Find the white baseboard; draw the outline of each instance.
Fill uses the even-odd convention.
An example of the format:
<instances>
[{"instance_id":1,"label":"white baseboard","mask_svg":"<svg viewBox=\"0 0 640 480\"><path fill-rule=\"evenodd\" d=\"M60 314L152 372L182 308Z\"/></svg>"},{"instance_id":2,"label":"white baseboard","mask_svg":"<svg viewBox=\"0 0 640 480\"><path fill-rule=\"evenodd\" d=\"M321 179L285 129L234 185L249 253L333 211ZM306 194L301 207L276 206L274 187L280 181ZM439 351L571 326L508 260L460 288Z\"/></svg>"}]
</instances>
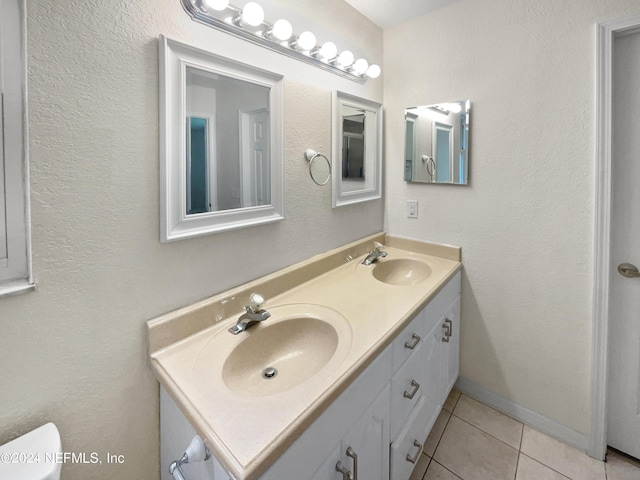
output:
<instances>
[{"instance_id":1,"label":"white baseboard","mask_svg":"<svg viewBox=\"0 0 640 480\"><path fill-rule=\"evenodd\" d=\"M574 430L529 409L521 406L509 399L502 396L489 389L463 377L459 377L455 385L455 388L467 395L539 431L557 439L582 451L587 452L589 442L586 434Z\"/></svg>"}]
</instances>

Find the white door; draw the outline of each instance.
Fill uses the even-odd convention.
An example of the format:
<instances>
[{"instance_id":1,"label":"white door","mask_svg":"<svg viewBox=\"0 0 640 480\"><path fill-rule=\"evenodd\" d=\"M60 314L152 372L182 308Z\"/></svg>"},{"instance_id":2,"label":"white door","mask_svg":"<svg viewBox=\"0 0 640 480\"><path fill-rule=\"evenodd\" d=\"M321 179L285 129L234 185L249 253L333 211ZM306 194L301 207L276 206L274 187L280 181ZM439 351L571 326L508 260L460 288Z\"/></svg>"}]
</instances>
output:
<instances>
[{"instance_id":1,"label":"white door","mask_svg":"<svg viewBox=\"0 0 640 480\"><path fill-rule=\"evenodd\" d=\"M607 444L640 459L640 277L625 277L617 271L620 264L632 264L640 268L640 60L640 32L619 36L614 40L613 71L613 132L611 261L609 335L609 371L608 375ZM631 266L624 271L632 273Z\"/></svg>"},{"instance_id":2,"label":"white door","mask_svg":"<svg viewBox=\"0 0 640 480\"><path fill-rule=\"evenodd\" d=\"M270 145L269 113L265 108L253 112L241 112L241 182L243 207L250 207L271 204Z\"/></svg>"}]
</instances>

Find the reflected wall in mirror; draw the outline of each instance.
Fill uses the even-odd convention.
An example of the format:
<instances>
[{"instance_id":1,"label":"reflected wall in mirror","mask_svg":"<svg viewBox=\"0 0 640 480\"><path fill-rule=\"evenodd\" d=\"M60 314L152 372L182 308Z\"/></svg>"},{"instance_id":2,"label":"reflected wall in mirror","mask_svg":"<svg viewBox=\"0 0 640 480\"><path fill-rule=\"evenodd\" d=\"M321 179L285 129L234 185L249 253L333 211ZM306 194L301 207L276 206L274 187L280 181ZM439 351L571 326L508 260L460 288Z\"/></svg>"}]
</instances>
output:
<instances>
[{"instance_id":1,"label":"reflected wall in mirror","mask_svg":"<svg viewBox=\"0 0 640 480\"><path fill-rule=\"evenodd\" d=\"M470 100L442 103L425 106L412 107L405 109L405 127L404 178L407 182L464 185L468 184L469 160Z\"/></svg>"},{"instance_id":2,"label":"reflected wall in mirror","mask_svg":"<svg viewBox=\"0 0 640 480\"><path fill-rule=\"evenodd\" d=\"M381 136L382 114L381 104L337 91L334 95L333 158L333 207L371 200L381 197Z\"/></svg>"},{"instance_id":3,"label":"reflected wall in mirror","mask_svg":"<svg viewBox=\"0 0 640 480\"><path fill-rule=\"evenodd\" d=\"M161 241L167 241L275 221L283 218L284 197L283 182L283 98L282 77L161 37L160 41L161 131Z\"/></svg>"}]
</instances>

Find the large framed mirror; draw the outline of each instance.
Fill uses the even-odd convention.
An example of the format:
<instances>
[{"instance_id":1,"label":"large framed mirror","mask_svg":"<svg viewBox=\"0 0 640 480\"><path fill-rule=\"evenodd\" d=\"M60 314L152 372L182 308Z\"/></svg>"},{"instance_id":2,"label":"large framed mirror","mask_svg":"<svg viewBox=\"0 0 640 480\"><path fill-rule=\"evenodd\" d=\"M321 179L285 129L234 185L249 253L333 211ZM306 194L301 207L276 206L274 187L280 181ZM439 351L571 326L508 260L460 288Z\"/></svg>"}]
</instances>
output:
<instances>
[{"instance_id":1,"label":"large framed mirror","mask_svg":"<svg viewBox=\"0 0 640 480\"><path fill-rule=\"evenodd\" d=\"M340 92L334 92L333 107L333 125L332 134L333 152L332 175L333 181L332 188L333 208L350 204L381 198L381 181L382 177L381 166L382 104Z\"/></svg>"},{"instance_id":2,"label":"large framed mirror","mask_svg":"<svg viewBox=\"0 0 640 480\"><path fill-rule=\"evenodd\" d=\"M455 101L423 106L405 108L405 129L404 178L407 182L464 185L468 184L469 162L470 104L470 100Z\"/></svg>"},{"instance_id":3,"label":"large framed mirror","mask_svg":"<svg viewBox=\"0 0 640 480\"><path fill-rule=\"evenodd\" d=\"M277 221L284 218L283 113L283 76L264 71L161 36L160 41L160 139L161 241L168 241Z\"/></svg>"}]
</instances>

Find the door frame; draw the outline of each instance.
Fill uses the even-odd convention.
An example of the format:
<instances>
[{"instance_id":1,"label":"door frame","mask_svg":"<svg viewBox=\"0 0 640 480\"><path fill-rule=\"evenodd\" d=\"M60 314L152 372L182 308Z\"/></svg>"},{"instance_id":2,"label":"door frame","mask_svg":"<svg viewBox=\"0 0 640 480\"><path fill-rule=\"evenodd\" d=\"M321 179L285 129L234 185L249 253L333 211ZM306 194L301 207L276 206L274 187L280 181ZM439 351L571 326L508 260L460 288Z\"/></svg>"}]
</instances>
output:
<instances>
[{"instance_id":1,"label":"door frame","mask_svg":"<svg viewBox=\"0 0 640 480\"><path fill-rule=\"evenodd\" d=\"M605 459L607 444L606 426L607 422L607 409L608 327L610 276L610 246L612 203L611 199L612 181L612 114L613 46L615 37L640 32L640 15L637 15L596 24L596 108L594 194L594 246L592 336L590 407L590 425L588 454L594 458Z\"/></svg>"}]
</instances>

